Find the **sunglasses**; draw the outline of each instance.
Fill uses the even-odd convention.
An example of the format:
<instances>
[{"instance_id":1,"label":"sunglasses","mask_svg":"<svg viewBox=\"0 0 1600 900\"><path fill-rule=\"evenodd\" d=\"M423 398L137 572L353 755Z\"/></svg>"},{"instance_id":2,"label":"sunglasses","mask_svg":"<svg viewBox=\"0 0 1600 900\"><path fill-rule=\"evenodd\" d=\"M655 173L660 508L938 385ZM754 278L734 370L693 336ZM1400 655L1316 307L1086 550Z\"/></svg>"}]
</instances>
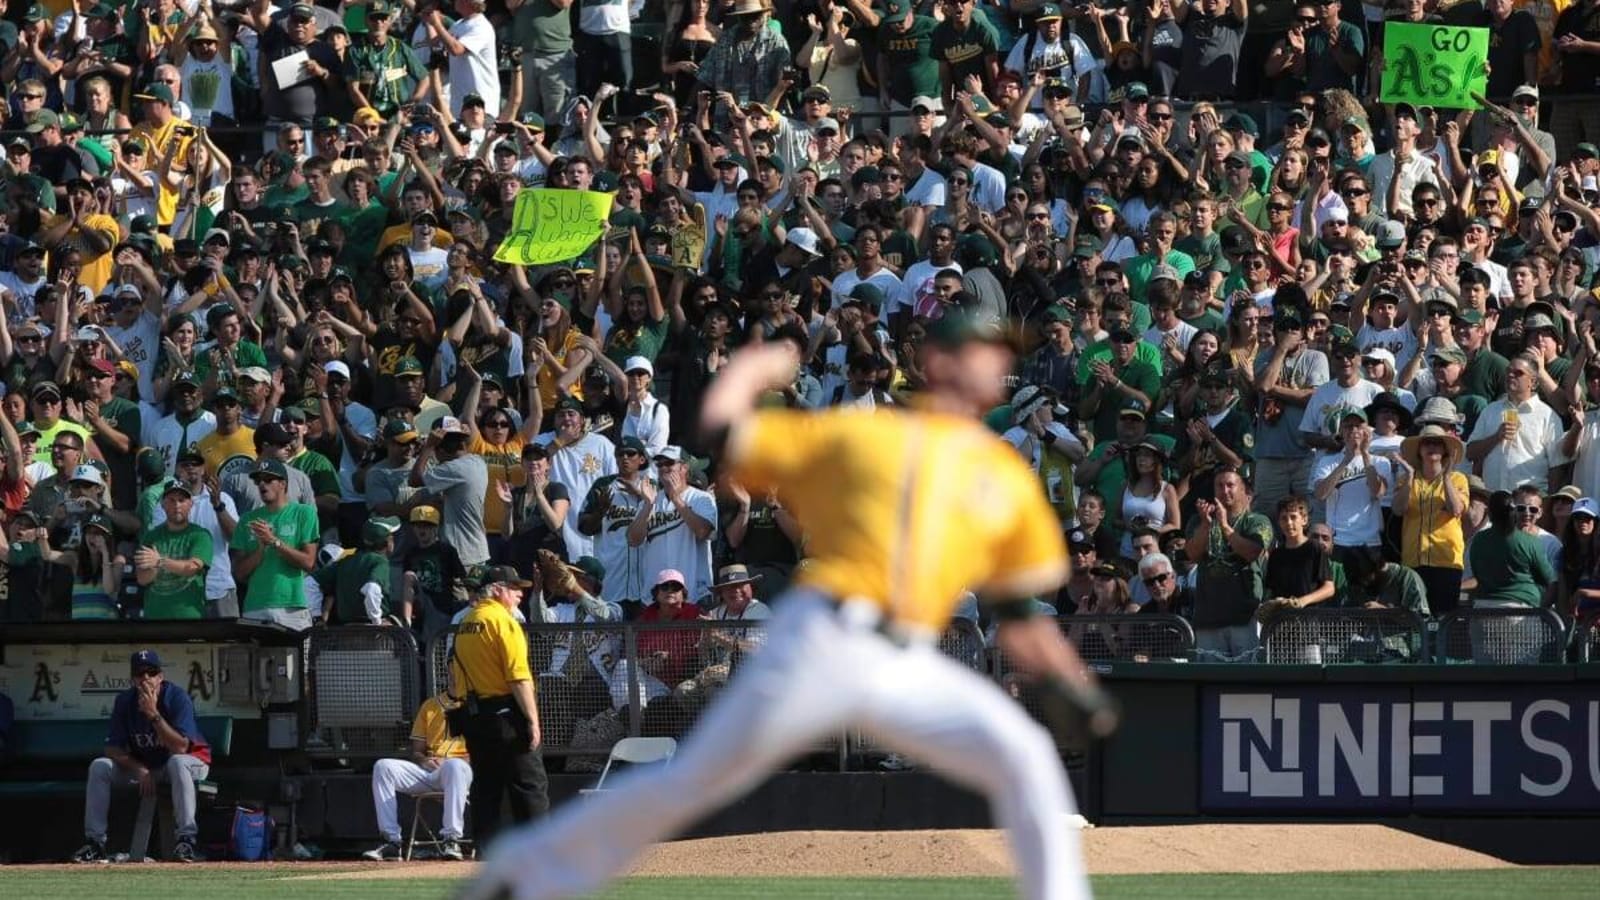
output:
<instances>
[{"instance_id":1,"label":"sunglasses","mask_svg":"<svg viewBox=\"0 0 1600 900\"><path fill-rule=\"evenodd\" d=\"M1358 197L1367 195L1370 192L1364 188L1355 187L1353 188L1347 188L1340 192L1342 196L1351 197Z\"/></svg>"},{"instance_id":2,"label":"sunglasses","mask_svg":"<svg viewBox=\"0 0 1600 900\"><path fill-rule=\"evenodd\" d=\"M1165 583L1171 578L1171 573L1162 573L1154 576L1149 576L1142 578L1143 583L1148 586L1154 586Z\"/></svg>"},{"instance_id":3,"label":"sunglasses","mask_svg":"<svg viewBox=\"0 0 1600 900\"><path fill-rule=\"evenodd\" d=\"M1041 221L1046 221L1050 218L1048 213L1030 213L1028 216L1030 220Z\"/></svg>"},{"instance_id":4,"label":"sunglasses","mask_svg":"<svg viewBox=\"0 0 1600 900\"><path fill-rule=\"evenodd\" d=\"M1299 16L1295 18L1299 23L1310 24L1317 24L1320 20L1314 16Z\"/></svg>"},{"instance_id":5,"label":"sunglasses","mask_svg":"<svg viewBox=\"0 0 1600 900\"><path fill-rule=\"evenodd\" d=\"M1170 121L1175 117L1169 113L1152 113L1147 116L1151 121L1159 122Z\"/></svg>"},{"instance_id":6,"label":"sunglasses","mask_svg":"<svg viewBox=\"0 0 1600 900\"><path fill-rule=\"evenodd\" d=\"M1513 512L1519 515L1537 515L1542 511L1542 506L1538 505L1520 505L1512 505Z\"/></svg>"},{"instance_id":7,"label":"sunglasses","mask_svg":"<svg viewBox=\"0 0 1600 900\"><path fill-rule=\"evenodd\" d=\"M1267 209L1271 212L1289 212L1293 210L1293 205L1277 204L1269 204Z\"/></svg>"},{"instance_id":8,"label":"sunglasses","mask_svg":"<svg viewBox=\"0 0 1600 900\"><path fill-rule=\"evenodd\" d=\"M1111 278L1096 278L1095 281L1096 286L1107 288L1117 288L1121 286L1121 279Z\"/></svg>"}]
</instances>

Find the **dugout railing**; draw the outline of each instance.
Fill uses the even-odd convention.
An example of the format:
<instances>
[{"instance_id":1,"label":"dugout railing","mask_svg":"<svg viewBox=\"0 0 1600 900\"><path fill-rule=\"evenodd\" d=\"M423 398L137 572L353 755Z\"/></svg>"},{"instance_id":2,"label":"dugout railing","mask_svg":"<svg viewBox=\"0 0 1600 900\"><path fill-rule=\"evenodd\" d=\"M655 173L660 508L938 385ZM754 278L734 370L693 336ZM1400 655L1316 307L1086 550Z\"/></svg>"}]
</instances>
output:
<instances>
[{"instance_id":1,"label":"dugout railing","mask_svg":"<svg viewBox=\"0 0 1600 900\"><path fill-rule=\"evenodd\" d=\"M1260 639L1263 661L1268 664L1424 663L1430 660L1429 628L1422 617L1406 609L1309 608L1283 611L1270 616L1263 622Z\"/></svg>"}]
</instances>

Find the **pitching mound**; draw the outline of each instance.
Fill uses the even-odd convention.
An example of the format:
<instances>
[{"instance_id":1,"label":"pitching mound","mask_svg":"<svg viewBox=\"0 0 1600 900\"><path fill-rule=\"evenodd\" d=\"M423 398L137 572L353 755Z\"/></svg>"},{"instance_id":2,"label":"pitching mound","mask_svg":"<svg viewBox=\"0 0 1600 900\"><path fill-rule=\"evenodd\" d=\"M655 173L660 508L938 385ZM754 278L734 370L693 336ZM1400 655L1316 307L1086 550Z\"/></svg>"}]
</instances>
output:
<instances>
[{"instance_id":1,"label":"pitching mound","mask_svg":"<svg viewBox=\"0 0 1600 900\"><path fill-rule=\"evenodd\" d=\"M1510 865L1495 857L1378 825L1195 824L1191 825L1099 828L1081 832L1091 874L1238 872L1248 873L1491 868ZM679 841L655 847L632 873L638 876L761 876L919 877L1008 876L1013 870L1004 834L991 830L942 830L938 831L855 832L801 831ZM422 863L407 865L374 865L356 872L309 874L303 877L323 879L468 875L472 863Z\"/></svg>"}]
</instances>

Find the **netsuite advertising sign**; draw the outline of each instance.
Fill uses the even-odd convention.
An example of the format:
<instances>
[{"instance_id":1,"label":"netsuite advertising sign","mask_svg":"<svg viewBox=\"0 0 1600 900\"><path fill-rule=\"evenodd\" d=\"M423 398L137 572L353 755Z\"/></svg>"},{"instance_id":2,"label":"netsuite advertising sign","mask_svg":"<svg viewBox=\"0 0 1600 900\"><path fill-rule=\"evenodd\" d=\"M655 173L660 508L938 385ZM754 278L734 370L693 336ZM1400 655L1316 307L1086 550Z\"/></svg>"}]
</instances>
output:
<instances>
[{"instance_id":1,"label":"netsuite advertising sign","mask_svg":"<svg viewBox=\"0 0 1600 900\"><path fill-rule=\"evenodd\" d=\"M1206 812L1337 811L1370 813L1594 810L1600 807L1600 695L1590 687L1529 684L1513 686L1294 686L1263 688L1214 686L1202 693L1201 808Z\"/></svg>"}]
</instances>

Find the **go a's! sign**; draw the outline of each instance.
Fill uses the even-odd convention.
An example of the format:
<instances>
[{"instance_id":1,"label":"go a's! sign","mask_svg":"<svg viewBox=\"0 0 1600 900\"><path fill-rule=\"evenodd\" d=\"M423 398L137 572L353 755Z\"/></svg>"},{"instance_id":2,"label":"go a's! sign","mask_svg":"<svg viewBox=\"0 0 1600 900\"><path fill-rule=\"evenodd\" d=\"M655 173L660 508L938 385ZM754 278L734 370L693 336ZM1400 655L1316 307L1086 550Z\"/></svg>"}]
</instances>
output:
<instances>
[{"instance_id":1,"label":"go a's! sign","mask_svg":"<svg viewBox=\"0 0 1600 900\"><path fill-rule=\"evenodd\" d=\"M1392 22L1385 25L1380 102L1453 109L1475 109L1481 106L1471 95L1485 93L1487 85L1486 63L1489 46L1489 29L1410 23Z\"/></svg>"}]
</instances>

